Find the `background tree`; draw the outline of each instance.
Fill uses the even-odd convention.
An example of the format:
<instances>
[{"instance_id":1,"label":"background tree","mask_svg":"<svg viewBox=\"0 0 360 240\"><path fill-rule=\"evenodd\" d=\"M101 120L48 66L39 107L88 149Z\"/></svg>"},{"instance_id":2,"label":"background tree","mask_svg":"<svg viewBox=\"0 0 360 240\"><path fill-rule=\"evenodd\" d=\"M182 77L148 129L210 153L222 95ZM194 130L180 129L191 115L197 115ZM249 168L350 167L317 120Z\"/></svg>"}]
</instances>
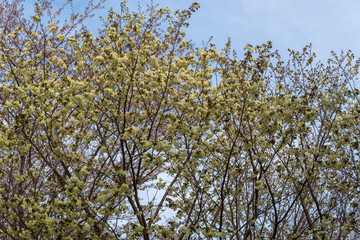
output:
<instances>
[{"instance_id":1,"label":"background tree","mask_svg":"<svg viewBox=\"0 0 360 240\"><path fill-rule=\"evenodd\" d=\"M355 87L358 65L351 53L334 55L326 65L316 61L309 45L300 52L290 51L290 61L284 63L277 52L272 50L271 42L260 46L245 46L243 58L239 58L231 48L231 41L219 52L211 42L201 48L196 48L186 39L184 30L191 16L200 6L195 2L189 9L173 12L169 8L158 9L151 7L144 13L131 13L123 2L120 13L110 10L103 27L95 36L81 24L100 4L90 3L83 14L73 14L68 22L61 23L57 18L70 1L57 11L52 11L52 2L40 1L35 4L35 15L29 20L23 16L21 1L4 1L0 8L0 119L0 237L6 239L288 239L359 238L359 154L358 150L359 120L358 91ZM213 84L215 78L221 79L218 85Z\"/></svg>"}]
</instances>

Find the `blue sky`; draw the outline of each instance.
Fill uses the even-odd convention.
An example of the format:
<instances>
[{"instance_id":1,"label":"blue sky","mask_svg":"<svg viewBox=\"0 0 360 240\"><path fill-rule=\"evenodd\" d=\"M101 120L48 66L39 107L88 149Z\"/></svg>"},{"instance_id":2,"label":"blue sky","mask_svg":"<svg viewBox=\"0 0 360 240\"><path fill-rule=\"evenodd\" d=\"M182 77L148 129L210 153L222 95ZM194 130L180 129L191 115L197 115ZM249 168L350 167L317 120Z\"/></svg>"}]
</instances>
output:
<instances>
[{"instance_id":1,"label":"blue sky","mask_svg":"<svg viewBox=\"0 0 360 240\"><path fill-rule=\"evenodd\" d=\"M313 43L313 49L321 60L326 60L330 55L330 51L333 50L338 53L342 50L346 51L350 49L354 52L356 57L360 57L360 13L360 1L355 0L240 0L197 0L201 7L199 11L194 14L190 22L191 24L187 31L187 37L200 46L203 40L207 40L213 35L213 41L219 49L226 43L228 35L232 37L233 47L240 50L248 43L254 45L261 44L271 40L274 44L274 48L279 49L282 56L286 57L288 48L300 51L306 44ZM159 3L160 7L169 7L173 10L188 8L194 0L154 0L155 3ZM119 0L106 0L106 8L113 7L118 10ZM136 10L140 0L128 0L130 8ZM87 0L73 0L75 6L80 8ZM143 0L139 3L145 7L150 1ZM55 0L55 3L63 3L63 1ZM91 23L97 22L94 18ZM102 10L100 14L107 13ZM26 1L30 3L34 1Z\"/></svg>"},{"instance_id":2,"label":"blue sky","mask_svg":"<svg viewBox=\"0 0 360 240\"><path fill-rule=\"evenodd\" d=\"M301 50L306 44L312 43L313 49L322 61L330 57L330 51L333 50L338 53L342 50L346 51L351 48L356 57L360 57L360 1L356 0L242 0L199 0L201 8L193 17L188 32L188 37L198 44L212 36L215 43L218 47L224 45L228 36L232 37L234 49L242 49L244 45L249 43L253 45L265 43L270 40L274 42L274 48L278 49L283 56L287 55L287 49ZM168 6L173 10L187 8L193 1L187 0L154 0L162 6ZM139 1L129 0L129 4L136 9ZM108 4L114 5L118 1L108 0ZM149 1L141 1L142 5Z\"/></svg>"}]
</instances>

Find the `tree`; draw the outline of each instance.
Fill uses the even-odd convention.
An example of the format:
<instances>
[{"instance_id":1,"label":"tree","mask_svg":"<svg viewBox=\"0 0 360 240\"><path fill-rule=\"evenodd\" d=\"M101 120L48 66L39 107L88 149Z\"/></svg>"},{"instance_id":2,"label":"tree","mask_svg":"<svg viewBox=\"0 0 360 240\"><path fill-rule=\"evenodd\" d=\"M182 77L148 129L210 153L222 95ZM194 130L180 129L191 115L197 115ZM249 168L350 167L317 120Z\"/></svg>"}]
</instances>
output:
<instances>
[{"instance_id":1,"label":"tree","mask_svg":"<svg viewBox=\"0 0 360 240\"><path fill-rule=\"evenodd\" d=\"M269 43L257 47L245 46L243 59L231 49L231 40L219 52L211 42L198 49L186 39L184 31L192 14L200 7L196 2L188 9L172 13L170 9L151 7L144 13L131 13L123 2L120 13L110 10L101 31L95 36L81 24L100 4L91 3L82 14L72 14L70 22L61 23L58 17L71 1L58 11L52 11L52 2L40 1L35 4L35 15L29 20L23 16L20 0L1 4L0 47L0 238L5 239L306 239L359 238L359 115L358 91L356 87L358 64L351 52L334 56L325 64L316 61L309 45L300 52L292 51L286 64ZM218 85L214 84L214 78L221 80Z\"/></svg>"}]
</instances>

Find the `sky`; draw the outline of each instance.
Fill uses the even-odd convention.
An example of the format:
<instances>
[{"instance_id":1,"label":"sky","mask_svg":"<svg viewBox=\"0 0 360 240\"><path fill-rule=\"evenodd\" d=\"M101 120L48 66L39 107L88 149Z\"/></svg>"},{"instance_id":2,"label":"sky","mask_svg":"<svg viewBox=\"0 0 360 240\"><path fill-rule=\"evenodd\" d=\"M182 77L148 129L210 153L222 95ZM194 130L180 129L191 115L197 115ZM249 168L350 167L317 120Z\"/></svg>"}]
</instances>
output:
<instances>
[{"instance_id":1,"label":"sky","mask_svg":"<svg viewBox=\"0 0 360 240\"><path fill-rule=\"evenodd\" d=\"M200 45L202 41L207 40L213 35L213 42L220 48L226 43L228 36L231 36L234 49L242 49L247 44L255 45L265 43L271 39L275 49L279 49L282 56L286 57L288 53L287 49L300 50L307 44L312 43L312 48L321 61L331 57L330 53L333 49L337 53L351 49L356 57L360 57L360 1L355 0L240 0L198 0L200 7L199 11L195 13L190 21L190 28L186 31L189 39ZM194 0L153 0L163 7L169 7L173 10L188 8ZM130 7L136 10L139 0L128 0ZM108 0L107 4L115 7L119 5L117 0ZM145 5L150 1L140 1L140 5Z\"/></svg>"},{"instance_id":2,"label":"sky","mask_svg":"<svg viewBox=\"0 0 360 240\"><path fill-rule=\"evenodd\" d=\"M275 49L278 49L282 56L286 58L288 54L287 49L300 50L307 44L312 43L312 48L320 60L324 61L330 57L331 49L337 53L351 49L356 57L360 57L360 15L360 0L236 0L197 0L201 7L193 16L190 22L190 27L186 30L188 39L201 46L202 41L206 41L213 35L213 41L219 49L226 43L228 36L232 36L232 45L235 50L242 50L246 44L257 45L271 40ZM170 7L173 11L188 8L194 0L152 0L161 7ZM129 9L137 10L139 4L144 8L151 2L147 0L128 0ZM105 9L112 7L119 10L119 0L106 0ZM74 7L80 10L87 0L73 0ZM91 27L101 26L95 17L91 22ZM105 10L100 10L97 15L107 14ZM59 4L65 2L61 0L54 0ZM26 4L32 4L33 0L28 0Z\"/></svg>"}]
</instances>

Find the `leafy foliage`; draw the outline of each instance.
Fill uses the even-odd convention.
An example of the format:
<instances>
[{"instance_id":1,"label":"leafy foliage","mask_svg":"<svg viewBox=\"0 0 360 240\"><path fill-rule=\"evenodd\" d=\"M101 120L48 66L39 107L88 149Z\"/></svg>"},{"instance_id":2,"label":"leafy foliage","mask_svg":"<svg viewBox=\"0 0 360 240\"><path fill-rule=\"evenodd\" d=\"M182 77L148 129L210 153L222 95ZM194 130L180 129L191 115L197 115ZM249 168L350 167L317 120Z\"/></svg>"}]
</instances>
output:
<instances>
[{"instance_id":1,"label":"leafy foliage","mask_svg":"<svg viewBox=\"0 0 360 240\"><path fill-rule=\"evenodd\" d=\"M92 2L83 14L72 14L69 22L61 24L58 18L69 2L57 12L52 11L52 2L40 1L35 4L35 15L29 20L22 15L21 1L3 1L0 10L0 239L284 239L356 239L360 238L359 185L359 91L355 88L359 66L351 53L336 55L325 64L316 61L309 45L300 52L291 51L288 62L282 61L277 51L272 50L271 42L260 46L245 46L243 58L239 58L231 48L231 40L219 52L211 42L198 49L185 39L185 29L191 16L200 6L195 2L189 9L172 13L169 8L157 9L151 6L145 13L131 13L123 2L120 13L110 10L103 27L96 37L81 24L99 5Z\"/></svg>"}]
</instances>

